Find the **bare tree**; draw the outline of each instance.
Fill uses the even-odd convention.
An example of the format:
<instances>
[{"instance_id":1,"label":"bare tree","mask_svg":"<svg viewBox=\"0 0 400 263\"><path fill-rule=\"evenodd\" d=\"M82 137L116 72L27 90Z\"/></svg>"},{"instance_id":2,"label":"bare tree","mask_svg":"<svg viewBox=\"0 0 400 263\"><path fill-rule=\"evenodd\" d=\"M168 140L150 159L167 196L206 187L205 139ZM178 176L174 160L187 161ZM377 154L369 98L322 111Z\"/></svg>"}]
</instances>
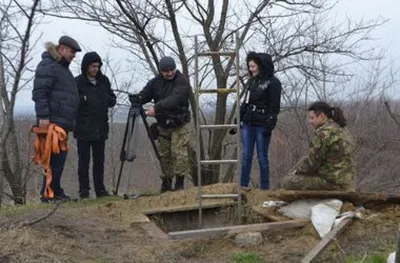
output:
<instances>
[{"instance_id":1,"label":"bare tree","mask_svg":"<svg viewBox=\"0 0 400 263\"><path fill-rule=\"evenodd\" d=\"M121 40L119 46L127 48L139 63L144 63L153 74L158 74L157 69L159 57L167 53L174 54L180 61L184 75L189 79L193 76L194 35L200 35L200 46L203 51L216 51L233 50L237 46L245 50L267 51L272 54L285 87L285 102L296 108L304 98L319 96L326 99L333 91L328 83L347 80L352 76L344 70L343 66L355 61L375 58L373 54L362 48L362 44L368 41L371 31L386 21L362 21L355 23L349 20L345 24L331 25L327 18L336 1L324 0L227 1L198 1L143 0L137 1L117 0L113 2L102 0L98 1L90 0L50 1L51 5L42 7L42 12L48 15L72 19L79 19L98 23ZM234 82L231 72L234 66L234 59L214 54L209 62L204 60L199 74L204 77L201 82L202 88L219 88L230 87ZM208 140L201 140L201 158L224 159L224 144L226 140L226 131L217 129L206 134ZM218 94L215 100L213 122L217 124L230 123L233 117L231 104L226 94ZM203 178L203 184L217 183L220 178L219 165L214 165ZM195 100L192 93L190 102L194 113ZM231 166L227 171L231 174L235 169ZM236 33L240 34L237 42L234 37ZM226 181L233 176L225 175ZM210 82L210 71L214 76Z\"/></svg>"},{"instance_id":2,"label":"bare tree","mask_svg":"<svg viewBox=\"0 0 400 263\"><path fill-rule=\"evenodd\" d=\"M1 1L0 8L2 15L0 22L0 125L0 176L4 176L11 188L12 194L8 194L16 204L21 204L25 202L25 195L26 193L23 172L24 169L19 146L14 119L14 112L15 104L18 92L30 82L32 78L25 78L24 75L28 69L27 66L30 60L30 52L32 48L31 41L32 32L36 22L35 16L39 2L39 0L31 1L30 5L26 6L15 0ZM21 28L21 24L26 25Z\"/></svg>"}]
</instances>

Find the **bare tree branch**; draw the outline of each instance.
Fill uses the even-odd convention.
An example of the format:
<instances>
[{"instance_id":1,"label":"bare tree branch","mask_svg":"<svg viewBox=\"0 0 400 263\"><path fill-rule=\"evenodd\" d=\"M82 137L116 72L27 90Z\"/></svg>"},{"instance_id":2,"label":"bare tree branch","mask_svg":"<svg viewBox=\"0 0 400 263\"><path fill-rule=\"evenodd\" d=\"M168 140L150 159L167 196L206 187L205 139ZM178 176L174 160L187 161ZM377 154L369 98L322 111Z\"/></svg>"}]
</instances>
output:
<instances>
[{"instance_id":1,"label":"bare tree branch","mask_svg":"<svg viewBox=\"0 0 400 263\"><path fill-rule=\"evenodd\" d=\"M391 109L388 101L385 101L384 104L388 113L395 123L399 126L400 126L400 122L397 118L397 116L393 113Z\"/></svg>"},{"instance_id":2,"label":"bare tree branch","mask_svg":"<svg viewBox=\"0 0 400 263\"><path fill-rule=\"evenodd\" d=\"M19 225L22 227L27 226L31 226L40 222L48 218L54 214L60 206L61 204L61 202L57 202L51 211L44 215L34 220L30 221L23 222Z\"/></svg>"}]
</instances>

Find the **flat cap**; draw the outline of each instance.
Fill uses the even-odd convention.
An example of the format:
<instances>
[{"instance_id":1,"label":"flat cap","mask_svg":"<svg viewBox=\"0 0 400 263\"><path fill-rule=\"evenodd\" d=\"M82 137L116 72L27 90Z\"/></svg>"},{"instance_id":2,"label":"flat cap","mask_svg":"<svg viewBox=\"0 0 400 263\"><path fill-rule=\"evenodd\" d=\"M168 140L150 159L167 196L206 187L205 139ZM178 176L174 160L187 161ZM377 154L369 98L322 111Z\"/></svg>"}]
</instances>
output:
<instances>
[{"instance_id":1,"label":"flat cap","mask_svg":"<svg viewBox=\"0 0 400 263\"><path fill-rule=\"evenodd\" d=\"M78 52L82 51L79 45L76 40L68 36L64 35L65 36L61 36L59 40L59 45L61 45L61 44L69 47Z\"/></svg>"}]
</instances>

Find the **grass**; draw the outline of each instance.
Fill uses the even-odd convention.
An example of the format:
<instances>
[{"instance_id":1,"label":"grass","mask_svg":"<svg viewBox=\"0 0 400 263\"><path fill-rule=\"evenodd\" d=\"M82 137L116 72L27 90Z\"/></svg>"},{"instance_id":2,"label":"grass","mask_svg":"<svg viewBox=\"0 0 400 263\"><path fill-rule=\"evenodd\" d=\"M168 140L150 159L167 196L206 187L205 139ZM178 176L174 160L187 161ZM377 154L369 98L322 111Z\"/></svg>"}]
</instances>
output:
<instances>
[{"instance_id":1,"label":"grass","mask_svg":"<svg viewBox=\"0 0 400 263\"><path fill-rule=\"evenodd\" d=\"M148 190L145 190L139 195L144 196L155 196L160 195L160 192L156 190L150 189L146 189Z\"/></svg>"},{"instance_id":2,"label":"grass","mask_svg":"<svg viewBox=\"0 0 400 263\"><path fill-rule=\"evenodd\" d=\"M50 204L45 204L38 202L29 202L24 205L8 205L0 207L0 213L6 216L16 216L21 215L35 211L40 210L51 210L55 204L48 203ZM76 208L92 206L105 204L111 202L118 201L122 200L122 197L116 196L108 196L110 197L105 197L75 202L74 201L63 203L62 206L70 208Z\"/></svg>"},{"instance_id":3,"label":"grass","mask_svg":"<svg viewBox=\"0 0 400 263\"><path fill-rule=\"evenodd\" d=\"M105 204L111 202L124 200L119 196L109 196L107 197L98 198L92 199L87 199L82 201L74 202L67 202L63 204L66 207L70 207L74 208L85 207L95 205L100 205Z\"/></svg>"},{"instance_id":4,"label":"grass","mask_svg":"<svg viewBox=\"0 0 400 263\"><path fill-rule=\"evenodd\" d=\"M51 209L52 205L50 204L42 204L38 202L34 202L36 203L28 203L24 205L6 205L1 207L0 209L0 213L4 215L11 215L9 216L19 215L31 212L39 209L43 209L46 210Z\"/></svg>"},{"instance_id":5,"label":"grass","mask_svg":"<svg viewBox=\"0 0 400 263\"><path fill-rule=\"evenodd\" d=\"M192 251L197 254L202 254L206 251L208 250L208 246L202 242L200 241L198 241L194 243L191 248Z\"/></svg>"},{"instance_id":6,"label":"grass","mask_svg":"<svg viewBox=\"0 0 400 263\"><path fill-rule=\"evenodd\" d=\"M231 262L234 263L260 263L264 262L262 257L259 253L251 252L236 252L231 255Z\"/></svg>"},{"instance_id":7,"label":"grass","mask_svg":"<svg viewBox=\"0 0 400 263\"><path fill-rule=\"evenodd\" d=\"M348 260L346 260L346 263L386 263L388 255L378 254L376 254L374 255L360 259L356 260L352 259Z\"/></svg>"},{"instance_id":8,"label":"grass","mask_svg":"<svg viewBox=\"0 0 400 263\"><path fill-rule=\"evenodd\" d=\"M390 246L385 248L380 250L380 251L370 255L366 255L361 258L349 257L346 259L346 263L386 263L387 261L388 256L393 252L395 251L395 250L394 246Z\"/></svg>"}]
</instances>

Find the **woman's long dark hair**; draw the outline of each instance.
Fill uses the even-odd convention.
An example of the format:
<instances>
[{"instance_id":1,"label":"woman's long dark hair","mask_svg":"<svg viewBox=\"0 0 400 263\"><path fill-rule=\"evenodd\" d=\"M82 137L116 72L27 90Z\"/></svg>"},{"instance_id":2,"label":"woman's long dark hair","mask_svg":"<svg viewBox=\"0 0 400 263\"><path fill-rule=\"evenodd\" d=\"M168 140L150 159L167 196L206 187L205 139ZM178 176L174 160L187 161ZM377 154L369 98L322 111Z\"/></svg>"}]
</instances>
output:
<instances>
[{"instance_id":1,"label":"woman's long dark hair","mask_svg":"<svg viewBox=\"0 0 400 263\"><path fill-rule=\"evenodd\" d=\"M328 104L325 102L321 101L317 101L312 104L308 109L308 111L314 111L314 113L318 116L322 113L323 113L328 117L326 118L333 119L340 127L344 127L347 125L347 121L345 117L344 118L343 110L339 107L332 107Z\"/></svg>"}]
</instances>

